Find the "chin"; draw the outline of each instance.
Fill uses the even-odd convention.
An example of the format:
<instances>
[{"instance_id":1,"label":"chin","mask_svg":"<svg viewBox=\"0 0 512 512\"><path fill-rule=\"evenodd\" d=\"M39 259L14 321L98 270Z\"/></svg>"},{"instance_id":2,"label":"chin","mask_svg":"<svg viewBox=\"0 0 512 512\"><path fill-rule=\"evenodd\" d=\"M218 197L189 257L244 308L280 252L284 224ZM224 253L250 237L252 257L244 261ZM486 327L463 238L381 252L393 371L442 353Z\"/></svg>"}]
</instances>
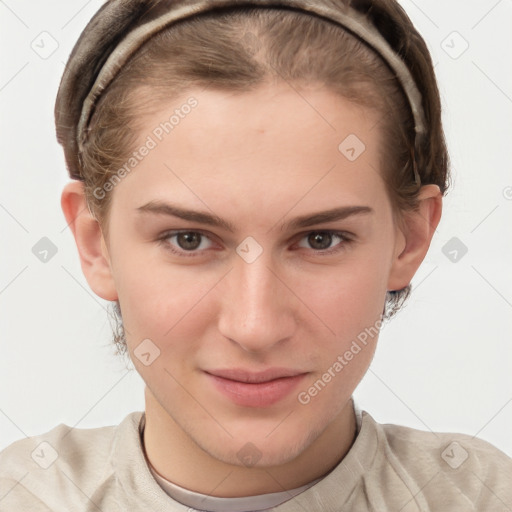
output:
<instances>
[{"instance_id":1,"label":"chin","mask_svg":"<svg viewBox=\"0 0 512 512\"><path fill-rule=\"evenodd\" d=\"M227 464L249 468L265 468L283 465L291 462L298 457L320 436L324 429L318 427L313 430L302 431L299 425L283 425L276 427L274 423L273 429L257 430L248 425L246 429L241 429L242 434L234 436L228 441L219 442L211 437L204 439L194 439L199 446L212 457ZM311 424L307 425L311 428Z\"/></svg>"},{"instance_id":2,"label":"chin","mask_svg":"<svg viewBox=\"0 0 512 512\"><path fill-rule=\"evenodd\" d=\"M211 446L211 450L205 449L209 454L216 459L224 463L242 468L264 469L283 465L292 461L300 455L304 449L300 443L291 445L284 446L260 447L251 442L247 442L240 446L225 447L222 449L217 446Z\"/></svg>"}]
</instances>

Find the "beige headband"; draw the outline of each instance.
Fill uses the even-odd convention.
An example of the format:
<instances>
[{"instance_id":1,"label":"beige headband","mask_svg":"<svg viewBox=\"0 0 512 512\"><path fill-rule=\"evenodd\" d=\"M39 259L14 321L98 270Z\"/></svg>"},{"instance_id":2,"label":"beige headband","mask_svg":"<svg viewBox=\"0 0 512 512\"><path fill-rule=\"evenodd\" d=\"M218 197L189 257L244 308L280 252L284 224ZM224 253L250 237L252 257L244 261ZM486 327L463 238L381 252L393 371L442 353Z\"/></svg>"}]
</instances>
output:
<instances>
[{"instance_id":1,"label":"beige headband","mask_svg":"<svg viewBox=\"0 0 512 512\"><path fill-rule=\"evenodd\" d=\"M279 8L288 7L299 9L334 21L358 36L379 54L395 73L407 97L414 117L416 137L415 148L418 148L418 138L426 133L425 122L421 95L409 70L403 61L394 51L386 40L369 21L365 16L347 5L341 5L335 9L309 0L259 0L255 1L233 0L198 0L165 12L161 16L134 29L125 36L107 58L83 104L77 130L77 141L79 152L83 152L83 144L86 139L88 125L98 99L131 56L150 38L164 28L172 23L192 16L198 13L214 10L223 7L237 7L260 6ZM415 183L420 186L421 182L416 166L415 158L413 158Z\"/></svg>"}]
</instances>

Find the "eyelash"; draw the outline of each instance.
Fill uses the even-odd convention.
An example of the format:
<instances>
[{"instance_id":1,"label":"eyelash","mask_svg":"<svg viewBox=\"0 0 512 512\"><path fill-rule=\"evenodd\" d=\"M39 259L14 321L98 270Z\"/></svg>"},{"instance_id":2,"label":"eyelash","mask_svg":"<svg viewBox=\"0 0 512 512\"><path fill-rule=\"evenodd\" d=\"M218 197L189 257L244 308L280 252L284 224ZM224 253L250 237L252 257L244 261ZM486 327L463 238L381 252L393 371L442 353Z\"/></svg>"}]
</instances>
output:
<instances>
[{"instance_id":1,"label":"eyelash","mask_svg":"<svg viewBox=\"0 0 512 512\"><path fill-rule=\"evenodd\" d=\"M299 241L311 235L320 233L330 235L334 238L336 237L340 239L340 243L333 247L322 250L317 250L311 249L317 256L327 256L344 250L346 245L350 244L354 240L347 233L338 231L328 230L314 230L301 234ZM211 241L207 234L199 230L174 230L166 233L159 238L158 241L166 249L179 256L186 257L199 257L203 251L199 251L195 250L191 251L181 250L177 249L169 243L169 239L174 237L182 233L187 233L198 234L202 237L206 238Z\"/></svg>"}]
</instances>

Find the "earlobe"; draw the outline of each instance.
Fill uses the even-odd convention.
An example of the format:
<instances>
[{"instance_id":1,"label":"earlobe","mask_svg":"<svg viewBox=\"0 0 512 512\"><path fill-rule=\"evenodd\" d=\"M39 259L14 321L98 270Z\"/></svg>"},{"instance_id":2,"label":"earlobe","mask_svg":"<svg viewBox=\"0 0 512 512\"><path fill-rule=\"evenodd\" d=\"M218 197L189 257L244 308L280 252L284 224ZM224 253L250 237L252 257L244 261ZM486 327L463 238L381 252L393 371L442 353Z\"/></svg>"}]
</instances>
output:
<instances>
[{"instance_id":1,"label":"earlobe","mask_svg":"<svg viewBox=\"0 0 512 512\"><path fill-rule=\"evenodd\" d=\"M118 299L110 264L110 258L99 223L90 212L85 198L83 181L74 180L65 185L61 197L61 206L67 222L73 233L79 254L82 270L92 290L99 296L105 300L114 301Z\"/></svg>"},{"instance_id":2,"label":"earlobe","mask_svg":"<svg viewBox=\"0 0 512 512\"><path fill-rule=\"evenodd\" d=\"M404 224L402 242L402 246L394 258L388 282L388 291L403 289L409 285L414 275L427 254L432 238L441 218L442 208L442 195L438 186L430 184L422 187L418 198L419 204L418 211L404 212Z\"/></svg>"}]
</instances>

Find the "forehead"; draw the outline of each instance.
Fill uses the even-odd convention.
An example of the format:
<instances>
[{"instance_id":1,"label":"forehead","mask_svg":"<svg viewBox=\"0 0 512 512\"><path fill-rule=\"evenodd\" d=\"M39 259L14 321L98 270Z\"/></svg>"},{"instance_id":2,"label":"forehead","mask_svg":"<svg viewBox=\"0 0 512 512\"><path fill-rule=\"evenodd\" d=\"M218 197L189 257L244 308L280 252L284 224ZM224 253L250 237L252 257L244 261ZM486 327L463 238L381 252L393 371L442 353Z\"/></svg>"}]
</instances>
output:
<instances>
[{"instance_id":1,"label":"forehead","mask_svg":"<svg viewBox=\"0 0 512 512\"><path fill-rule=\"evenodd\" d=\"M186 197L197 204L202 199L218 204L229 202L241 208L247 200L262 206L287 209L302 196L301 202L306 206L308 201L317 202L319 197L336 197L349 203L383 192L384 186L379 174L379 129L377 113L353 103L331 91L320 87L301 87L281 83L264 85L250 92L232 92L204 89L191 89L178 98L162 103L161 108L143 119L135 150L149 144L151 148L116 189L114 199L130 198L133 203L178 196Z\"/></svg>"}]
</instances>

